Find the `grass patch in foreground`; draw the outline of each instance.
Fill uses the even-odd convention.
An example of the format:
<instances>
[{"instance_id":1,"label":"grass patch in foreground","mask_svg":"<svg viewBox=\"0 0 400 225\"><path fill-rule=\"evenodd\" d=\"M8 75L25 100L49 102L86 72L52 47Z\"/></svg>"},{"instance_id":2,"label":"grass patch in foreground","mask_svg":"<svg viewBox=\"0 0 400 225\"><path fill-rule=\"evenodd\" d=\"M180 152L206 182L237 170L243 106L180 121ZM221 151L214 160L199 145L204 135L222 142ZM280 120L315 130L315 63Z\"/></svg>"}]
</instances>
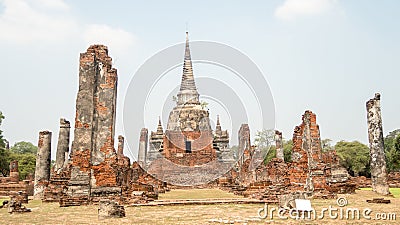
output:
<instances>
[{"instance_id":1,"label":"grass patch in foreground","mask_svg":"<svg viewBox=\"0 0 400 225\"><path fill-rule=\"evenodd\" d=\"M234 199L240 198L244 198L241 196L235 195L232 193L227 192L219 189L173 189L170 191L159 195L159 199L163 200L168 199L211 199L209 198L216 199L224 199L231 198L229 199L236 198Z\"/></svg>"},{"instance_id":2,"label":"grass patch in foreground","mask_svg":"<svg viewBox=\"0 0 400 225\"><path fill-rule=\"evenodd\" d=\"M400 188L389 188L390 193L392 193L395 198L400 198ZM372 188L359 188L362 190L372 191Z\"/></svg>"}]
</instances>

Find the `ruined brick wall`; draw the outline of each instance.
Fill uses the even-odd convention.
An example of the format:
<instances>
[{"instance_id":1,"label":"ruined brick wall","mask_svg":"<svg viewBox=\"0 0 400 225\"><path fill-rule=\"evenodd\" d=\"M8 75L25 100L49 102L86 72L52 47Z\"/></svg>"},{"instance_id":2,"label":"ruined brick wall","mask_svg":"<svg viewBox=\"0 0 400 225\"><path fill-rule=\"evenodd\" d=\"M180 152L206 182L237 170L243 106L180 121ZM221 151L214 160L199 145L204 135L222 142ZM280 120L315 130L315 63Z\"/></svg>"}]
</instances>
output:
<instances>
[{"instance_id":1,"label":"ruined brick wall","mask_svg":"<svg viewBox=\"0 0 400 225\"><path fill-rule=\"evenodd\" d=\"M306 111L302 117L302 124L295 127L293 138L293 145L292 162L289 168L289 175L292 183L304 184L305 190L308 191L320 190L329 188L326 178L330 176L330 167L322 161L322 150L319 127L316 121L316 115L310 111Z\"/></svg>"},{"instance_id":2,"label":"ruined brick wall","mask_svg":"<svg viewBox=\"0 0 400 225\"><path fill-rule=\"evenodd\" d=\"M93 45L88 48L86 52L80 54L79 75L79 89L76 102L76 113L74 135L74 140L72 145L71 160L71 180L68 193L88 195L90 191L90 187L115 186L117 183L117 172L114 167L117 162L117 156L114 146L117 81L117 73L116 69L112 68L112 59L108 55L108 50L106 46L100 45Z\"/></svg>"}]
</instances>

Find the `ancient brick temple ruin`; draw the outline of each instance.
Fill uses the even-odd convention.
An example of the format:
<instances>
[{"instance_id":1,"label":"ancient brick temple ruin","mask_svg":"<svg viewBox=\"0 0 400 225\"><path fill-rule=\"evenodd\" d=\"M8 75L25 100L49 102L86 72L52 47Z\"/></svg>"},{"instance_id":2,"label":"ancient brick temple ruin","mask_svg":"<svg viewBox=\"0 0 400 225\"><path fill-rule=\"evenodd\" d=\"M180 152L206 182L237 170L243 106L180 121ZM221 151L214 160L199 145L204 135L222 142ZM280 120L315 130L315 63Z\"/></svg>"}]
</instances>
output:
<instances>
[{"instance_id":1,"label":"ancient brick temple ruin","mask_svg":"<svg viewBox=\"0 0 400 225\"><path fill-rule=\"evenodd\" d=\"M138 159L138 163L152 175L159 179L169 182L177 183L189 186L201 183L208 179L204 176L210 175L215 180L218 176L218 168L228 166L222 162L230 162L234 161L232 152L229 147L229 135L227 131L222 129L218 116L217 118L215 131L211 128L209 114L208 110L204 109L201 105L195 81L189 45L188 33L186 33L186 41L184 53L184 59L182 75L180 87L176 97L176 105L170 112L165 132L160 119L156 131L151 132L149 138L147 128L142 128L140 137Z\"/></svg>"},{"instance_id":2,"label":"ancient brick temple ruin","mask_svg":"<svg viewBox=\"0 0 400 225\"><path fill-rule=\"evenodd\" d=\"M70 149L70 123L65 119L60 119L60 126L55 165L50 170L51 132L47 131L40 132L39 138L34 190L35 196L46 202L59 202L61 206L69 206L96 203L106 200L115 201L121 204L144 202L156 199L158 194L175 185L191 187L205 185L222 188L244 196L256 198L269 202L278 203L279 197L294 192L300 192L304 195L323 198L332 198L338 193L353 193L356 185L345 169L340 167L338 158L335 151L322 152L320 133L315 114L310 111L305 111L300 125L295 127L293 137L292 161L285 162L281 132L275 130L274 137L277 151L276 156L269 163L264 163L261 150L256 146L251 145L250 128L246 123L241 125L238 136L239 142L237 153L229 147L229 133L222 128L218 117L215 130L211 129L209 112L201 106L194 76L187 33L186 39L182 77L175 108L171 109L165 131L160 118L156 131L149 132L147 128L142 128L140 132L138 162L131 163L129 158L124 155L124 137L119 135L115 144L115 130L118 71L112 67L112 59L108 55L108 47L101 45L93 45L80 55L79 68L79 88L76 100L76 115L73 128L74 138ZM379 120L372 120L370 130L378 134L370 136L370 141L376 143L375 137L381 137L381 133L371 127L381 127ZM375 119L379 113L376 97L367 107ZM384 178L379 175L385 168L379 164L375 185L375 189L379 189L380 180ZM382 145L371 146L371 152L375 151L379 156Z\"/></svg>"}]
</instances>

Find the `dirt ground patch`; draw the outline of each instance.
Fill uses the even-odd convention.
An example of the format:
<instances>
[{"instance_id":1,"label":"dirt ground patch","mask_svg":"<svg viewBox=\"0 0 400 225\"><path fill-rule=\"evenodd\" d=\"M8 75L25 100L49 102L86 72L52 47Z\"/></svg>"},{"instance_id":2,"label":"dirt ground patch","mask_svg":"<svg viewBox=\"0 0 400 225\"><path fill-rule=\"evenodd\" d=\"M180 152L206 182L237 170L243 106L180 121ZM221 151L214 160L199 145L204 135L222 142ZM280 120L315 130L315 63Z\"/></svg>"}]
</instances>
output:
<instances>
[{"instance_id":1,"label":"dirt ground patch","mask_svg":"<svg viewBox=\"0 0 400 225\"><path fill-rule=\"evenodd\" d=\"M348 199L348 205L343 207L344 211L349 208L357 208L361 211L367 208L371 209L371 220L366 219L361 216L360 220L352 219L330 219L326 211L324 219L309 220L279 219L276 213L272 219L268 216L267 218L263 219L258 218L257 213L259 209L264 208L264 204L249 204L245 205L239 204L205 205L173 206L137 207L125 207L126 211L126 218L114 219L98 220L97 215L97 206L93 205L87 206L60 208L58 203L43 203L37 200L30 201L27 207L32 209L31 213L9 215L6 209L0 209L1 224L190 224L300 224L400 224L400 198L388 197L393 202L389 204L370 204L365 201L379 196L369 190L358 190L356 194L348 195L339 195ZM182 193L188 195L192 198L217 198L217 196L233 198L229 193L221 193L212 189L202 189L200 190L174 190L161 197L164 198L178 198ZM312 200L312 205L319 217L322 209L330 206L338 208L335 198L326 200ZM396 213L396 220L375 220L376 213ZM275 205L268 205L269 209L277 206Z\"/></svg>"}]
</instances>

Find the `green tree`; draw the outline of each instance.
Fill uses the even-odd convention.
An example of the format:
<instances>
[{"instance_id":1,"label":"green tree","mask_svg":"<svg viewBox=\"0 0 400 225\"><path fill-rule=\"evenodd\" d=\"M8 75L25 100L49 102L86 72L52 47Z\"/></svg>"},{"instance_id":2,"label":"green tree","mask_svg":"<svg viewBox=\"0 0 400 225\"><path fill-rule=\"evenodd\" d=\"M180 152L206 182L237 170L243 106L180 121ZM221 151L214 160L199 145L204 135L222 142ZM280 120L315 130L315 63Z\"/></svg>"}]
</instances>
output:
<instances>
[{"instance_id":1,"label":"green tree","mask_svg":"<svg viewBox=\"0 0 400 225\"><path fill-rule=\"evenodd\" d=\"M29 142L22 141L14 144L10 149L9 161L13 160L17 160L19 165L19 173L20 179L25 179L28 174L34 174L36 161L36 155L38 148L38 147Z\"/></svg>"},{"instance_id":2,"label":"green tree","mask_svg":"<svg viewBox=\"0 0 400 225\"><path fill-rule=\"evenodd\" d=\"M6 150L6 142L7 142L4 138L2 134L2 132L4 131L0 130L0 173L4 176L8 175L9 171L9 152L7 148ZM5 118L1 111L0 110L0 127L4 118L5 120Z\"/></svg>"},{"instance_id":3,"label":"green tree","mask_svg":"<svg viewBox=\"0 0 400 225\"><path fill-rule=\"evenodd\" d=\"M330 139L323 139L322 141L321 139L322 151L323 152L327 152L333 150L333 146L331 144L332 140Z\"/></svg>"},{"instance_id":4,"label":"green tree","mask_svg":"<svg viewBox=\"0 0 400 225\"><path fill-rule=\"evenodd\" d=\"M19 176L21 180L25 179L27 175L32 174L34 174L35 170L36 162L36 155L34 154L29 153L23 154L13 154L13 152L10 156L10 160L17 160L18 162Z\"/></svg>"},{"instance_id":5,"label":"green tree","mask_svg":"<svg viewBox=\"0 0 400 225\"><path fill-rule=\"evenodd\" d=\"M293 141L291 140L287 140L289 141L283 140L284 157L285 162L290 162L292 161L292 157Z\"/></svg>"},{"instance_id":6,"label":"green tree","mask_svg":"<svg viewBox=\"0 0 400 225\"><path fill-rule=\"evenodd\" d=\"M283 144L284 158L285 162L291 162L291 156L292 152L293 144L292 140L283 140L282 143ZM276 157L276 146L271 146L265 158L264 163L266 164L272 159Z\"/></svg>"},{"instance_id":7,"label":"green tree","mask_svg":"<svg viewBox=\"0 0 400 225\"><path fill-rule=\"evenodd\" d=\"M339 141L341 142L336 143L335 147L337 154L340 158L340 164L347 169L349 173L355 176L362 175L369 176L370 173L369 168L369 163L370 159L369 154L369 147L357 141L348 142L344 141Z\"/></svg>"},{"instance_id":8,"label":"green tree","mask_svg":"<svg viewBox=\"0 0 400 225\"><path fill-rule=\"evenodd\" d=\"M257 131L254 141L254 143L257 147L257 148L261 150L262 154L264 157L264 163L266 163L276 155L275 154L273 154L274 145L273 147L272 144L274 136L273 132L269 130L264 129L260 131Z\"/></svg>"},{"instance_id":9,"label":"green tree","mask_svg":"<svg viewBox=\"0 0 400 225\"><path fill-rule=\"evenodd\" d=\"M28 154L28 153L36 155L38 148L38 147L29 142L22 141L14 144L10 149L11 152L17 154Z\"/></svg>"},{"instance_id":10,"label":"green tree","mask_svg":"<svg viewBox=\"0 0 400 225\"><path fill-rule=\"evenodd\" d=\"M389 172L392 171L399 171L400 169L400 128L389 133L384 139L384 147L386 158L387 167Z\"/></svg>"}]
</instances>

